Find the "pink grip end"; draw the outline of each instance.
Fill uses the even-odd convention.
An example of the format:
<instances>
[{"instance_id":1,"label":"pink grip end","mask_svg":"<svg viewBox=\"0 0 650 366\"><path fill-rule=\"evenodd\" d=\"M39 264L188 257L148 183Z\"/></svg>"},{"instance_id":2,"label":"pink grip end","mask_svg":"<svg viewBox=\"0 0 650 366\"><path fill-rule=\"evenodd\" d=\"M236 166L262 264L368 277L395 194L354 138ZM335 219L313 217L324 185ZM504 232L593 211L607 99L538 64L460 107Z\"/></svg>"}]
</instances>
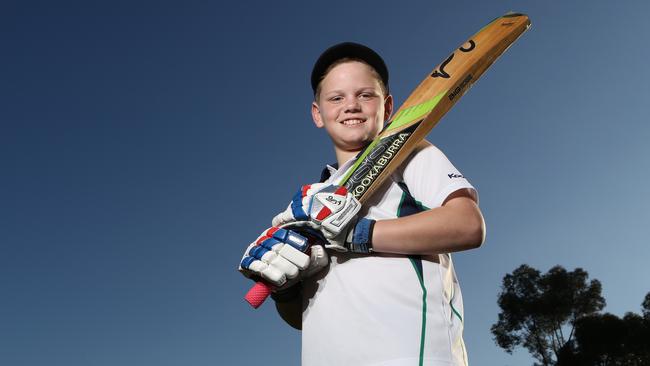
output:
<instances>
[{"instance_id":1,"label":"pink grip end","mask_svg":"<svg viewBox=\"0 0 650 366\"><path fill-rule=\"evenodd\" d=\"M253 308L258 308L266 299L270 295L271 291L271 287L263 282L258 282L253 286L252 286L244 298Z\"/></svg>"}]
</instances>

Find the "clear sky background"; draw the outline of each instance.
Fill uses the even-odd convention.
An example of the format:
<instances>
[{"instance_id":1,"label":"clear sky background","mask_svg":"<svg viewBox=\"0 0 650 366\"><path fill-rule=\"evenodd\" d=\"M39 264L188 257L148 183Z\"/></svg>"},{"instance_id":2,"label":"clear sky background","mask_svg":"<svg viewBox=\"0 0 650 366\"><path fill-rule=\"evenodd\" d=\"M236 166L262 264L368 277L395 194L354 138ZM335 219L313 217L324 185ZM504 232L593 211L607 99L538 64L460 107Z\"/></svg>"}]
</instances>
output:
<instances>
[{"instance_id":1,"label":"clear sky background","mask_svg":"<svg viewBox=\"0 0 650 366\"><path fill-rule=\"evenodd\" d=\"M607 311L621 316L628 311L639 312L642 299L650 289L650 219L647 209L650 195L650 78L648 49L650 1L361 1L339 2L285 1L150 1L7 1L0 6L0 297L0 364L9 366L220 365L294 365L300 362L300 333L283 324L270 303L255 312L241 300L251 283L235 271L245 246L266 228L300 185L317 180L322 164L335 160L328 137L311 123L309 72L319 52L334 43L349 40L365 43L383 55L391 71L391 89L398 105L430 70L486 23L510 10L528 13L534 25L484 76L428 136L478 188L488 229L487 241L480 249L453 255L465 298L465 334L471 365L532 365L532 360L525 351L509 355L496 346L489 331L499 312L496 301L503 276L525 262L545 272L557 263L571 270L580 266L602 282Z\"/></svg>"}]
</instances>

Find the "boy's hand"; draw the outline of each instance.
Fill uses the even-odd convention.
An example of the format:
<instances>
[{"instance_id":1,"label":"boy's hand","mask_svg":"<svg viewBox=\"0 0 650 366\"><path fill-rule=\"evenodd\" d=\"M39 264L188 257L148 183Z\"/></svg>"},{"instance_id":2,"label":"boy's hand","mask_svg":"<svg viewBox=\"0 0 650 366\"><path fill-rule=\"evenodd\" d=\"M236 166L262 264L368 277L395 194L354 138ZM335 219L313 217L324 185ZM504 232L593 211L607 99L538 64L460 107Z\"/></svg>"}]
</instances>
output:
<instances>
[{"instance_id":1,"label":"boy's hand","mask_svg":"<svg viewBox=\"0 0 650 366\"><path fill-rule=\"evenodd\" d=\"M267 230L254 242L247 248L240 263L239 269L246 277L258 276L266 280L278 289L289 287L301 279L316 273L328 264L328 257L323 247L319 245L310 245L308 238L290 230L276 227L272 227Z\"/></svg>"},{"instance_id":2,"label":"boy's hand","mask_svg":"<svg viewBox=\"0 0 650 366\"><path fill-rule=\"evenodd\" d=\"M330 239L339 236L354 220L361 207L359 201L343 187L324 183L316 183L303 186L294 196L291 203L287 209L275 217L272 222L274 226L292 224L298 226L308 226L320 230L325 238Z\"/></svg>"},{"instance_id":3,"label":"boy's hand","mask_svg":"<svg viewBox=\"0 0 650 366\"><path fill-rule=\"evenodd\" d=\"M290 226L295 227L306 226L320 231L326 240L325 247L343 252L351 251L357 253L368 253L371 248L371 239L374 220L363 219L357 220L357 214L361 208L360 202L344 187L321 183L317 183L304 186L294 195L292 202L286 210L275 217L272 222L274 226Z\"/></svg>"}]
</instances>

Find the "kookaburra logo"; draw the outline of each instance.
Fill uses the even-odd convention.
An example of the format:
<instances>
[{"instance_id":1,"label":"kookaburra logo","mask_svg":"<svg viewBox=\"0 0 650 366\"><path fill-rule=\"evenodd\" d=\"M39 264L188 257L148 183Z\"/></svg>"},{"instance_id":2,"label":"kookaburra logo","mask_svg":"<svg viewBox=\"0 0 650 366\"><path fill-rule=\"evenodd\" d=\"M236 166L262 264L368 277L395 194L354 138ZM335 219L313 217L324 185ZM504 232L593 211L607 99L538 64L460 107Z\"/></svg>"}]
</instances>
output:
<instances>
[{"instance_id":1,"label":"kookaburra logo","mask_svg":"<svg viewBox=\"0 0 650 366\"><path fill-rule=\"evenodd\" d=\"M434 70L430 76L435 78L438 77L446 78L450 78L450 74L447 73L444 69L447 65L454 57L454 53L452 53L440 66L438 69ZM468 47L460 46L459 50L463 52L470 52L475 49L476 43L471 39L466 43L470 43Z\"/></svg>"}]
</instances>

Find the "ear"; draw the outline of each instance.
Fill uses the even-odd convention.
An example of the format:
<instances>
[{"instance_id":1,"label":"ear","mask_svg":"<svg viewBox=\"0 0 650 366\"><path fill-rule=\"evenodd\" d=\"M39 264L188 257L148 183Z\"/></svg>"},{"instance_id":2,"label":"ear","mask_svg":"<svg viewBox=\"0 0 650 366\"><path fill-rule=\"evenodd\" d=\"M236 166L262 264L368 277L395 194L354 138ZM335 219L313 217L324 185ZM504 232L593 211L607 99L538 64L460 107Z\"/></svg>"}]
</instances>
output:
<instances>
[{"instance_id":1,"label":"ear","mask_svg":"<svg viewBox=\"0 0 650 366\"><path fill-rule=\"evenodd\" d=\"M325 126L324 125L318 104L314 101L315 102L312 102L311 112L313 121L317 128L322 128Z\"/></svg>"},{"instance_id":2,"label":"ear","mask_svg":"<svg viewBox=\"0 0 650 366\"><path fill-rule=\"evenodd\" d=\"M385 100L384 103L385 113L384 118L384 122L388 121L392 113L393 109L393 99L392 95L388 95Z\"/></svg>"}]
</instances>

